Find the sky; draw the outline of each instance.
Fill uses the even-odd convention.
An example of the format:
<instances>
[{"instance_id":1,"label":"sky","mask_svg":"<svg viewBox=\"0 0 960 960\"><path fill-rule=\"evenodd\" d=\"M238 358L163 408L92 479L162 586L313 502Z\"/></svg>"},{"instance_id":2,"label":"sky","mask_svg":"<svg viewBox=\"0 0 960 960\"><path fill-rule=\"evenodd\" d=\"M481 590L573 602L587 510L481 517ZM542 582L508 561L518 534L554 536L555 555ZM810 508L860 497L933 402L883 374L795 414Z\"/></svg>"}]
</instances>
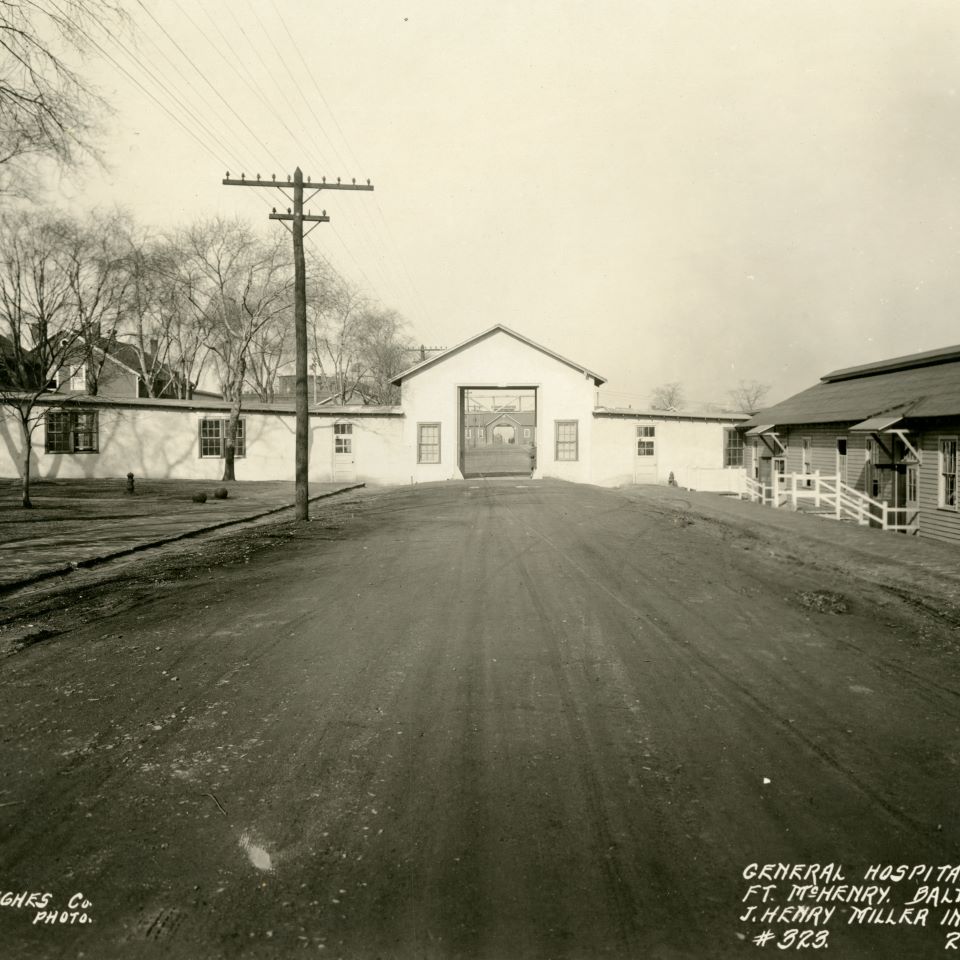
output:
<instances>
[{"instance_id":1,"label":"sky","mask_svg":"<svg viewBox=\"0 0 960 960\"><path fill-rule=\"evenodd\" d=\"M280 231L265 215L289 202L273 189L222 187L224 173L286 177L298 163L307 177L371 179L374 193L323 192L308 205L332 216L306 242L372 297L404 314L415 342L449 347L499 322L608 378L600 399L605 405L643 407L658 384L679 380L689 405L723 401L740 379L769 383L771 403L809 386L831 369L960 343L960 55L960 6L950 0L532 0L459 4L443 0L362 0L339 5L320 0L132 0L130 28L89 49L80 67L113 107L100 142L108 168L91 168L51 181L48 200L80 209L119 204L157 231L213 215L238 215Z\"/></svg>"}]
</instances>

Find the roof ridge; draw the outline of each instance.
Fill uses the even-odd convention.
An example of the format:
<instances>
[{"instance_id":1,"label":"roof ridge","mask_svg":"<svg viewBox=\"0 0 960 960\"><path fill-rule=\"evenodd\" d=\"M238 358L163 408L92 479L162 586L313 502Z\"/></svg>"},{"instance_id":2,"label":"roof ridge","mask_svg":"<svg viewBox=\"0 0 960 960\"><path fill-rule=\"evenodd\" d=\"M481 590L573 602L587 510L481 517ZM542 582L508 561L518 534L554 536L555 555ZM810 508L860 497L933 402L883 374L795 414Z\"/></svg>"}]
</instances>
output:
<instances>
[{"instance_id":1,"label":"roof ridge","mask_svg":"<svg viewBox=\"0 0 960 960\"><path fill-rule=\"evenodd\" d=\"M884 373L952 362L960 359L960 344L931 350L905 355L839 369L827 373L820 378L821 382L834 382L871 376Z\"/></svg>"},{"instance_id":2,"label":"roof ridge","mask_svg":"<svg viewBox=\"0 0 960 960\"><path fill-rule=\"evenodd\" d=\"M500 322L435 355L420 361L391 379L391 383L398 385L409 376L418 371L441 361L447 357L499 331L518 340L568 366L580 371L594 380L598 387L607 380L588 368L566 357L512 329Z\"/></svg>"}]
</instances>

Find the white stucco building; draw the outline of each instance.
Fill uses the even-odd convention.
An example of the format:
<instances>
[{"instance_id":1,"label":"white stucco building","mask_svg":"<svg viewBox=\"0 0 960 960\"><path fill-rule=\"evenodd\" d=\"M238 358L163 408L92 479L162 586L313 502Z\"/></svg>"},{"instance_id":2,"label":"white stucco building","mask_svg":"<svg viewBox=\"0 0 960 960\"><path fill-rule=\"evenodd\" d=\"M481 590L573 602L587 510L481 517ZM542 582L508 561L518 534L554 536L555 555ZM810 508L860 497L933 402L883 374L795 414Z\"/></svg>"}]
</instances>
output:
<instances>
[{"instance_id":1,"label":"white stucco building","mask_svg":"<svg viewBox=\"0 0 960 960\"><path fill-rule=\"evenodd\" d=\"M735 425L746 418L736 414L703 415L599 408L598 391L605 379L587 368L499 324L400 373L401 402L397 407L317 406L310 410L310 478L315 481L356 480L394 484L460 479L471 476L519 475L605 485L671 482L696 489L741 492L744 482L742 438ZM229 409L225 402L207 398L192 401L48 396L42 401L47 410L34 435L33 477L119 478L130 472L142 478L219 478L222 470L223 436ZM243 411L236 469L239 480L293 479L294 417L293 405L246 403ZM22 440L13 417L0 419L0 475L18 476Z\"/></svg>"}]
</instances>

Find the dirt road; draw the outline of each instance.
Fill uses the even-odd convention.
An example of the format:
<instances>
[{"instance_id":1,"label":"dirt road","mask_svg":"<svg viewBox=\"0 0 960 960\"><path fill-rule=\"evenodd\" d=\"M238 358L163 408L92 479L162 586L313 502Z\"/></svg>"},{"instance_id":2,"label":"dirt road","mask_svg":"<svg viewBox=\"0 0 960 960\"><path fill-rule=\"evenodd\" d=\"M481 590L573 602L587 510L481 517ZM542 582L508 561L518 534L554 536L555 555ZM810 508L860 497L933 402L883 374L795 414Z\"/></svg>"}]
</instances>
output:
<instances>
[{"instance_id":1,"label":"dirt road","mask_svg":"<svg viewBox=\"0 0 960 960\"><path fill-rule=\"evenodd\" d=\"M957 808L960 697L955 630L874 587L779 560L746 531L631 502L616 492L560 483L496 480L372 492L320 508L317 521L274 540L233 538L216 558L145 560L141 579L67 594L79 621L61 614L58 634L5 659L0 667L0 892L51 894L45 908L0 902L0 955L15 957L282 957L306 954L348 958L726 958L786 952L814 953L836 958L948 956L943 897L921 925L848 921L873 901L849 900L851 887L884 886L898 917L921 881L864 881L870 864L959 864ZM793 886L845 887L844 899L788 901L791 881L743 878L753 864L836 864ZM818 904L834 914L781 914L761 919L759 911ZM960 889L960 878L943 875L941 890Z\"/></svg>"}]
</instances>

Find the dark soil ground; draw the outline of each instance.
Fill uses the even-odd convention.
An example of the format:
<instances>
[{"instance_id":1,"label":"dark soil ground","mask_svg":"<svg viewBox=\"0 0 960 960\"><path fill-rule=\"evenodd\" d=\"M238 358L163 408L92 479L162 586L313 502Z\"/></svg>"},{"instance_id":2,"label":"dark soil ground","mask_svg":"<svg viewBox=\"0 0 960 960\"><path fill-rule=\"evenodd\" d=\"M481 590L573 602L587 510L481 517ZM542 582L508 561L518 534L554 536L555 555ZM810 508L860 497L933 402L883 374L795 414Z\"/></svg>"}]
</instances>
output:
<instances>
[{"instance_id":1,"label":"dark soil ground","mask_svg":"<svg viewBox=\"0 0 960 960\"><path fill-rule=\"evenodd\" d=\"M862 885L870 865L960 863L960 826L955 818L960 745L960 675L956 624L933 605L941 550L915 553L928 567L920 606L842 559L835 541L797 538L709 500L510 479L358 492L319 502L309 525L273 522L156 552L6 596L1 617L12 646L0 669L0 857L7 891L49 892L49 911L68 911L73 894L90 923L37 921L38 908L0 906L0 942L12 957L287 957L305 952L342 958L727 958L823 947L843 959L941 957L950 931L934 908L924 924L851 922L860 903L838 901L831 919L749 913L762 897L743 875L750 864L833 864L844 885ZM763 909L790 906L791 883L777 879ZM888 883L897 917L920 884Z\"/></svg>"}]
</instances>

